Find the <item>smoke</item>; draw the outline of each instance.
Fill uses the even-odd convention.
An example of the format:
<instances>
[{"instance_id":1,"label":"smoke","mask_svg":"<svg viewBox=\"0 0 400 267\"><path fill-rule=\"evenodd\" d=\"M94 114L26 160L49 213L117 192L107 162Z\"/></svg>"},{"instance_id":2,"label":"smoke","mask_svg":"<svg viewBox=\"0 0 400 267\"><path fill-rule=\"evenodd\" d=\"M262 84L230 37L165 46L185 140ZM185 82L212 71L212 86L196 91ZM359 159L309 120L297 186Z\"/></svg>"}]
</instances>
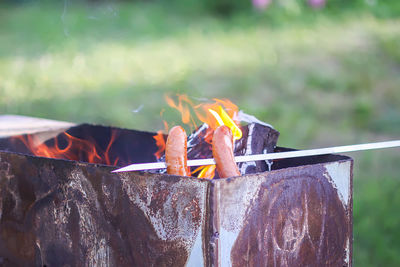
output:
<instances>
[{"instance_id":1,"label":"smoke","mask_svg":"<svg viewBox=\"0 0 400 267\"><path fill-rule=\"evenodd\" d=\"M63 11L61 16L61 20L63 25L64 35L67 37L69 37L69 30L65 20L66 18L68 2L68 0L64 0L64 6Z\"/></svg>"}]
</instances>

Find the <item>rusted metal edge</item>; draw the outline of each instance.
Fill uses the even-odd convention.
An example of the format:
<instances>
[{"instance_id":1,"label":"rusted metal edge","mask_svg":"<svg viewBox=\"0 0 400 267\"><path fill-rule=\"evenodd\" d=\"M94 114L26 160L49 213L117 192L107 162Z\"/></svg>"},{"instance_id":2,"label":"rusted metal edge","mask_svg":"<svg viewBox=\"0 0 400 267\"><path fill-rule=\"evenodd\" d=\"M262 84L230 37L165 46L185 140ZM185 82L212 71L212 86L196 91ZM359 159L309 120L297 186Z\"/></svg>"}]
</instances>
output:
<instances>
[{"instance_id":1,"label":"rusted metal edge","mask_svg":"<svg viewBox=\"0 0 400 267\"><path fill-rule=\"evenodd\" d=\"M224 179L211 180L202 181L208 183L207 190L207 194L208 196L205 203L206 207L206 213L204 218L205 222L202 233L203 245L203 257L205 266L220 266L220 240L219 236L220 232L220 223L219 212L214 212L219 210L219 200L221 192L220 187L221 183L229 182L235 179L242 179L251 178L254 174L243 175L243 176ZM350 174L350 181L349 204L347 208L347 215L349 226L348 225L349 237L349 266L352 266L353 242L352 216L353 210L352 196L353 186L353 170L352 172L354 161L350 157L342 156L339 160L335 154L336 160L328 161L324 163L307 164L296 166L290 168L297 169L307 168L307 166L318 165L322 166L327 163L334 162L350 162L351 173ZM112 169L112 166L82 162L71 161L73 165L83 167L89 165L102 167L108 169ZM19 153L0 150L0 154L5 153L17 154L32 159L42 158L48 160L49 158L39 157ZM276 170L272 170L271 173L284 173L286 168ZM179 176L165 175L170 177L173 181L176 178L183 178ZM62 159L56 159L50 158L51 160L66 162ZM194 179L198 180L198 178L191 177L187 177L187 179Z\"/></svg>"},{"instance_id":2,"label":"rusted metal edge","mask_svg":"<svg viewBox=\"0 0 400 267\"><path fill-rule=\"evenodd\" d=\"M354 240L353 231L353 186L354 166L354 161L351 157L350 159L351 163L350 164L350 189L349 196L350 194L349 201L348 212L349 212L348 216L349 220L349 240L350 238L349 251L350 255L349 260L349 265L350 267L353 266L353 244Z\"/></svg>"}]
</instances>

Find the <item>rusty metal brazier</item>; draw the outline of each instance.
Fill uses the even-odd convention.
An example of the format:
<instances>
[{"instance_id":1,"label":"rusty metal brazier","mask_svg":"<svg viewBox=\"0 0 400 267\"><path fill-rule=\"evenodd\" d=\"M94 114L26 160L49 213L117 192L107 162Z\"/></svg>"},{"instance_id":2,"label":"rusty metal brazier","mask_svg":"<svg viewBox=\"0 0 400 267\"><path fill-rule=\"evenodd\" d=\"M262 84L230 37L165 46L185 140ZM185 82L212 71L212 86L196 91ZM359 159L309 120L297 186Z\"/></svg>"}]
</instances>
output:
<instances>
[{"instance_id":1,"label":"rusty metal brazier","mask_svg":"<svg viewBox=\"0 0 400 267\"><path fill-rule=\"evenodd\" d=\"M227 179L207 180L156 173L137 172L114 174L110 173L114 167L67 160L43 158L12 151L4 142L0 144L0 266L352 266L352 159L344 156L328 155L281 160L274 163L271 171L265 171ZM156 149L151 133L124 130L142 139L128 148L138 155L136 162L147 162ZM127 137L120 144L133 139ZM276 147L276 151L285 149Z\"/></svg>"}]
</instances>

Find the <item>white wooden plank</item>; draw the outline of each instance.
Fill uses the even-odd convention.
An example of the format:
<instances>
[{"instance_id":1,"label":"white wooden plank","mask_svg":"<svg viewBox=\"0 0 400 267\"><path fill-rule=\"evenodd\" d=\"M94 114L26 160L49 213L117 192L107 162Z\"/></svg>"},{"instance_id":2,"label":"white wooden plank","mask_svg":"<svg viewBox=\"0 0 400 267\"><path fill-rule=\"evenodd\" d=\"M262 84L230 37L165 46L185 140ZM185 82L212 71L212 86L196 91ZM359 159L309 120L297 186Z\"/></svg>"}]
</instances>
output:
<instances>
[{"instance_id":1,"label":"white wooden plank","mask_svg":"<svg viewBox=\"0 0 400 267\"><path fill-rule=\"evenodd\" d=\"M25 116L15 115L0 115L0 137L4 137L22 134L33 133L48 131L58 131L66 129L71 127L75 125L74 123L45 119Z\"/></svg>"}]
</instances>

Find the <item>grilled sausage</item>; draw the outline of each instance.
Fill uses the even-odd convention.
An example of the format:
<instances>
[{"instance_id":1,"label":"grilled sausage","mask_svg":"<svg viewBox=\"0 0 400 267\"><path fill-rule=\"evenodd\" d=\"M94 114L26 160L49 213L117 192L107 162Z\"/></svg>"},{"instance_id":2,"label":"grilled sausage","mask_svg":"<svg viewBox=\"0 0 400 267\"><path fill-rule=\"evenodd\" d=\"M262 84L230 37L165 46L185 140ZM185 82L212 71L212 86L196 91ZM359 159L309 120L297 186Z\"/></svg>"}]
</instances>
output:
<instances>
[{"instance_id":1,"label":"grilled sausage","mask_svg":"<svg viewBox=\"0 0 400 267\"><path fill-rule=\"evenodd\" d=\"M216 166L218 173L221 178L226 178L234 176L239 176L241 175L237 165L234 159L233 148L233 138L232 133L229 127L225 126L219 126L214 132L212 143L212 148L213 156L216 162Z\"/></svg>"},{"instance_id":2,"label":"grilled sausage","mask_svg":"<svg viewBox=\"0 0 400 267\"><path fill-rule=\"evenodd\" d=\"M167 168L167 173L170 174L184 176L190 176L190 168L187 167L187 136L185 130L180 126L174 126L170 131L167 139L165 151L165 157Z\"/></svg>"}]
</instances>

